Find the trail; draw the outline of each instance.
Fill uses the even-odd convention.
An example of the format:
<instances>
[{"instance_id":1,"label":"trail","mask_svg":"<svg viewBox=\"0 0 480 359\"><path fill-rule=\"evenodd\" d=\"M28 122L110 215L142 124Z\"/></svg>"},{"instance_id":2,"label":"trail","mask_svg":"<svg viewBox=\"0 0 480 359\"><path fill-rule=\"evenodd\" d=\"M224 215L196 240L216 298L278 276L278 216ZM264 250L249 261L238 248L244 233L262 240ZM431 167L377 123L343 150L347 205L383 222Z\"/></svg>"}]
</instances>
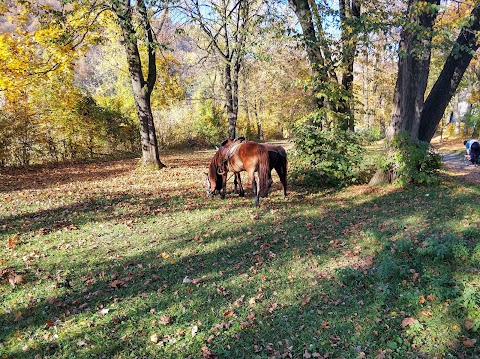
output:
<instances>
[{"instance_id":1,"label":"trail","mask_svg":"<svg viewBox=\"0 0 480 359\"><path fill-rule=\"evenodd\" d=\"M465 164L463 159L463 155L458 155L450 153L441 153L443 162L445 166L445 170L446 174L450 176L459 180L464 181L471 182L480 185L480 166L475 166L471 164Z\"/></svg>"}]
</instances>

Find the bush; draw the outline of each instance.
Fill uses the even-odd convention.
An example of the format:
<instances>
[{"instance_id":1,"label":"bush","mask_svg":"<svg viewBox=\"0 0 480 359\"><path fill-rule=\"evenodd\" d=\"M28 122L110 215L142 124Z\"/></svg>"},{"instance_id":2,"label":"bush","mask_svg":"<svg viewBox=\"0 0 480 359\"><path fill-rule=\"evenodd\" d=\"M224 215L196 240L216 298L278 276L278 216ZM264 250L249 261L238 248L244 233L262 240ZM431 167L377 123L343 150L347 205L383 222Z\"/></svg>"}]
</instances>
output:
<instances>
[{"instance_id":1,"label":"bush","mask_svg":"<svg viewBox=\"0 0 480 359\"><path fill-rule=\"evenodd\" d=\"M360 143L360 139L358 135L352 132L336 130L337 131L321 131L318 127L310 125L301 125L295 131L295 151L290 161L291 175L293 179L307 185L344 186L360 182L362 178L364 150Z\"/></svg>"},{"instance_id":2,"label":"bush","mask_svg":"<svg viewBox=\"0 0 480 359\"><path fill-rule=\"evenodd\" d=\"M379 165L383 170L388 171L394 170L396 173L397 180L403 183L430 185L438 184L440 180L439 171L442 167L441 156L431 147L429 143L420 141L413 141L407 132L400 132L389 145L393 152L393 156L387 158Z\"/></svg>"}]
</instances>

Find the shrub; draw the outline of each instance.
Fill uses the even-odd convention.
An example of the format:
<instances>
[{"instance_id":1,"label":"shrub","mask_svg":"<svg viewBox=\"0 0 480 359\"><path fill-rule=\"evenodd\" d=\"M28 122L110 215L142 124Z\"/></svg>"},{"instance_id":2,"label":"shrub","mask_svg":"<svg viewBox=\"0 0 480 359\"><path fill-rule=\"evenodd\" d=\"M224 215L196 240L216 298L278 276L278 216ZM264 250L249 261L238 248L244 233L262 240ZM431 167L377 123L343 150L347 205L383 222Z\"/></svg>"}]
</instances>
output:
<instances>
[{"instance_id":1,"label":"shrub","mask_svg":"<svg viewBox=\"0 0 480 359\"><path fill-rule=\"evenodd\" d=\"M295 129L295 151L290 161L291 175L293 179L307 185L345 186L351 184L360 182L362 175L363 165L362 161L364 150L360 143L360 139L358 135L352 132L336 130L337 131L321 131L318 127L310 125L301 125Z\"/></svg>"},{"instance_id":2,"label":"shrub","mask_svg":"<svg viewBox=\"0 0 480 359\"><path fill-rule=\"evenodd\" d=\"M394 170L396 173L397 180L403 183L407 183L429 185L438 184L440 179L439 176L439 171L442 167L441 156L431 147L429 143L420 141L413 141L407 132L401 132L389 143L390 147L393 151L393 156L384 159L380 166L384 170Z\"/></svg>"}]
</instances>

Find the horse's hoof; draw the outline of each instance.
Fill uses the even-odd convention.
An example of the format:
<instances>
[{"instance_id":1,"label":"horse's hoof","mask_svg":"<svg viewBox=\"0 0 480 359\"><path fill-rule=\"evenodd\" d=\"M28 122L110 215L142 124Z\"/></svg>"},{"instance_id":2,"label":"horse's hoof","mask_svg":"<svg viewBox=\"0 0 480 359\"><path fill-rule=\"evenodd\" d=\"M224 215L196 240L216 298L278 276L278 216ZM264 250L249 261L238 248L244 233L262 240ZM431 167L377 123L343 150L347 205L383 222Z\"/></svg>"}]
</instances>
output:
<instances>
[{"instance_id":1,"label":"horse's hoof","mask_svg":"<svg viewBox=\"0 0 480 359\"><path fill-rule=\"evenodd\" d=\"M239 195L239 197L245 197L245 193L244 192L240 192Z\"/></svg>"}]
</instances>

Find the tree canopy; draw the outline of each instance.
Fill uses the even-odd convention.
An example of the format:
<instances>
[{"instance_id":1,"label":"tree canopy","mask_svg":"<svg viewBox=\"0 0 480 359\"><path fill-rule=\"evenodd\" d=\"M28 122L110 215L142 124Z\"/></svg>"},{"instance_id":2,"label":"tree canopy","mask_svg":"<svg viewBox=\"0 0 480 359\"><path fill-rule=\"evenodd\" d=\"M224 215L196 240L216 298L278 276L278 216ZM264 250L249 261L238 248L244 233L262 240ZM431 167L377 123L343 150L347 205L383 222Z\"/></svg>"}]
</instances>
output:
<instances>
[{"instance_id":1,"label":"tree canopy","mask_svg":"<svg viewBox=\"0 0 480 359\"><path fill-rule=\"evenodd\" d=\"M406 130L416 139L430 141L454 94L458 93L457 102L467 104L469 117L465 117L463 133L474 131L478 82L476 60L478 44L479 2L412 1L391 3L354 1L329 3L294 0L287 2L239 1L180 2L80 1L25 2L10 0L0 7L0 72L1 116L0 160L5 166L94 157L122 152L143 152L143 163L161 167L158 146L217 144L226 137L244 136L267 139L289 136L298 124L309 123L324 131L345 130L366 131L376 138Z\"/></svg>"}]
</instances>

